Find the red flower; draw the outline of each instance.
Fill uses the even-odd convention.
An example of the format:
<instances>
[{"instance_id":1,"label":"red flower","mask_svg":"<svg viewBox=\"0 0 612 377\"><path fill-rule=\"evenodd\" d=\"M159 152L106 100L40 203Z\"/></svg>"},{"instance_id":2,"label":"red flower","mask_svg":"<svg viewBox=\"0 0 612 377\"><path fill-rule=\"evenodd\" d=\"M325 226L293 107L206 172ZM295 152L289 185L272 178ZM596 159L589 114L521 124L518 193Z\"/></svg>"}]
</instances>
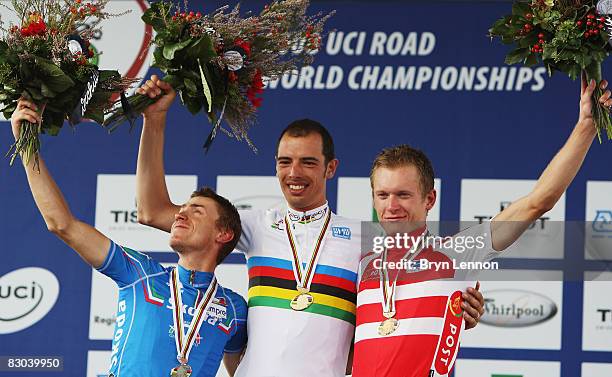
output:
<instances>
[{"instance_id":1,"label":"red flower","mask_svg":"<svg viewBox=\"0 0 612 377\"><path fill-rule=\"evenodd\" d=\"M46 25L40 14L36 13L32 13L29 17L25 25L21 29L21 33L23 37L38 35L44 35L46 31Z\"/></svg>"},{"instance_id":2,"label":"red flower","mask_svg":"<svg viewBox=\"0 0 612 377\"><path fill-rule=\"evenodd\" d=\"M250 86L247 90L246 96L252 104L256 108L260 107L262 103L263 98L258 98L257 95L263 93L263 82L260 69L257 69Z\"/></svg>"},{"instance_id":3,"label":"red flower","mask_svg":"<svg viewBox=\"0 0 612 377\"><path fill-rule=\"evenodd\" d=\"M247 58L250 57L251 53L251 46L250 42L242 40L242 39L239 38L234 41L234 43L235 45L243 49L245 52L247 56Z\"/></svg>"}]
</instances>

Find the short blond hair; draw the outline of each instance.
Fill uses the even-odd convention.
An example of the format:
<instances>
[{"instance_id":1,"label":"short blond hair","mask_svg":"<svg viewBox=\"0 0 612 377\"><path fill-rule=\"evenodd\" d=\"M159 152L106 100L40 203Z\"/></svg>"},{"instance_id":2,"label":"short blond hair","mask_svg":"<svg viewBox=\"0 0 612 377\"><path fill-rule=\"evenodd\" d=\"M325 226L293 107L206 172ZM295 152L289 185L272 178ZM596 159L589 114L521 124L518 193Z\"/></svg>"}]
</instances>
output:
<instances>
[{"instance_id":1,"label":"short blond hair","mask_svg":"<svg viewBox=\"0 0 612 377\"><path fill-rule=\"evenodd\" d=\"M388 168L392 169L407 166L413 166L417 168L420 176L420 184L422 191L422 196L425 197L434 187L434 171L431 163L428 157L420 150L411 147L408 145L405 144L383 149L376 157L372 165L370 176L371 189L374 189L374 174L378 168Z\"/></svg>"}]
</instances>

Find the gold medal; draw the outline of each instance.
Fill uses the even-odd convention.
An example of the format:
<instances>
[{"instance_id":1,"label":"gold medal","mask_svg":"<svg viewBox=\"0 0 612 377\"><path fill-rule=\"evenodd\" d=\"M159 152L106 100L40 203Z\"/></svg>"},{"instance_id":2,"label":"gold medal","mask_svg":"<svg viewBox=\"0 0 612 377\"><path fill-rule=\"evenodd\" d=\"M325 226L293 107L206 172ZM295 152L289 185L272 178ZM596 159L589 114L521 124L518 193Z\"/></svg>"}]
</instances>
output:
<instances>
[{"instance_id":1,"label":"gold medal","mask_svg":"<svg viewBox=\"0 0 612 377\"><path fill-rule=\"evenodd\" d=\"M314 300L313 296L308 293L304 292L299 294L295 297L292 300L290 304L291 308L296 311L301 311L306 309L310 306L311 306L314 301Z\"/></svg>"},{"instance_id":2,"label":"gold medal","mask_svg":"<svg viewBox=\"0 0 612 377\"><path fill-rule=\"evenodd\" d=\"M298 311L303 311L312 305L314 301L314 297L309 292L310 285L312 281L323 241L331 219L331 211L327 208L322 213L326 213L326 218L315 244L313 252L311 253L309 261L304 269L301 262L294 237L291 228L291 224L289 220L289 215L285 215L285 228L291 249L293 258L292 264L294 275L297 285L296 289L299 293L291 300L290 305L291 309Z\"/></svg>"},{"instance_id":3,"label":"gold medal","mask_svg":"<svg viewBox=\"0 0 612 377\"><path fill-rule=\"evenodd\" d=\"M182 364L172 369L170 373L170 377L190 377L192 373L192 369L189 365L185 364Z\"/></svg>"},{"instance_id":4,"label":"gold medal","mask_svg":"<svg viewBox=\"0 0 612 377\"><path fill-rule=\"evenodd\" d=\"M183 330L184 323L183 312L176 308L182 308L183 304L181 292L182 285L179 278L177 269L175 268L169 273L169 283L172 303L174 304L172 308L173 324L175 342L177 353L177 358L179 365L171 369L170 373L170 377L190 377L192 374L192 368L187 364L190 352L202 324L206 318L206 314L216 294L218 285L214 276L201 301L200 299L200 292L198 291L196 310L189 325L186 335Z\"/></svg>"},{"instance_id":5,"label":"gold medal","mask_svg":"<svg viewBox=\"0 0 612 377\"><path fill-rule=\"evenodd\" d=\"M378 327L378 331L379 335L383 336L387 336L394 332L399 326L399 321L395 318L391 317L386 319L380 323Z\"/></svg>"},{"instance_id":6,"label":"gold medal","mask_svg":"<svg viewBox=\"0 0 612 377\"><path fill-rule=\"evenodd\" d=\"M387 336L393 333L399 326L399 320L395 318L396 314L395 301L395 292L399 271L392 281L389 277L389 273L386 266L387 253L387 249L384 249L382 255L382 270L380 274L380 288L383 298L382 303L383 315L386 319L381 322L378 327L378 334L382 336ZM423 242L423 236L426 236L427 230L425 229L418 238L404 255L402 258L403 261L410 253L411 255L408 261L410 261L423 249L424 245L417 251L417 247Z\"/></svg>"}]
</instances>

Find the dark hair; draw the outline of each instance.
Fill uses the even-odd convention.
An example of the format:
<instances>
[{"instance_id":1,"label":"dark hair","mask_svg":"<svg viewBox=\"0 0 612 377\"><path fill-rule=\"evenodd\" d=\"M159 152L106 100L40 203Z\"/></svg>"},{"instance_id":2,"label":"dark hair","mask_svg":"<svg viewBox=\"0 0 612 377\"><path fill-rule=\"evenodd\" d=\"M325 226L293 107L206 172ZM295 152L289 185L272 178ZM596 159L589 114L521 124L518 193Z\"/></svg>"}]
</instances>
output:
<instances>
[{"instance_id":1,"label":"dark hair","mask_svg":"<svg viewBox=\"0 0 612 377\"><path fill-rule=\"evenodd\" d=\"M406 144L383 149L377 156L373 163L370 175L370 179L372 190L374 187L374 174L377 168L396 168L406 166L415 166L419 172L420 178L420 184L422 191L422 196L425 197L434 187L434 171L431 163L428 157L421 150L415 149Z\"/></svg>"},{"instance_id":2,"label":"dark hair","mask_svg":"<svg viewBox=\"0 0 612 377\"><path fill-rule=\"evenodd\" d=\"M209 187L203 187L192 193L191 198L198 197L204 197L209 198L215 201L219 213L219 217L216 221L216 224L219 229L229 231L233 233L233 238L222 246L217 257L217 264L220 264L235 248L240 238L242 229L239 213L233 204L224 197L217 194L214 190Z\"/></svg>"},{"instance_id":3,"label":"dark hair","mask_svg":"<svg viewBox=\"0 0 612 377\"><path fill-rule=\"evenodd\" d=\"M304 137L314 133L316 133L320 135L322 139L322 152L324 156L326 164L335 158L334 143L329 131L322 125L320 123L310 119L300 119L302 120L297 120L289 124L282 132L277 142L276 155L278 155L278 149L282 138L286 134L292 137Z\"/></svg>"}]
</instances>

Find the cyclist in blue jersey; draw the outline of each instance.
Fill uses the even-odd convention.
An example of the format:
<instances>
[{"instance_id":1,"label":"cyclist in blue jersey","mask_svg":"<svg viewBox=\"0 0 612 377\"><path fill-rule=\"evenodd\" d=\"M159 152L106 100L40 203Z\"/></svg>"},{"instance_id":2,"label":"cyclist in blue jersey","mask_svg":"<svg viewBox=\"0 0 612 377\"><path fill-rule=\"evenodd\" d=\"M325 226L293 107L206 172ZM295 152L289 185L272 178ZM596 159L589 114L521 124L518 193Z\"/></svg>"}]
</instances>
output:
<instances>
[{"instance_id":1,"label":"cyclist in blue jersey","mask_svg":"<svg viewBox=\"0 0 612 377\"><path fill-rule=\"evenodd\" d=\"M118 310L109 375L116 377L147 376L202 377L215 376L222 359L232 377L246 343L246 303L242 297L217 283L214 273L215 268L234 248L241 234L241 224L237 210L229 201L208 188L197 190L175 216L170 235L170 245L179 255L178 267L166 268L146 255L115 243L91 226L80 221L73 216L61 192L48 171L43 160L39 159L37 167L33 158L24 165L32 195L49 229L79 254L86 262L115 281L119 287ZM16 140L20 134L22 121L41 124L42 114L34 103L21 99L11 119L12 130Z\"/></svg>"}]
</instances>

